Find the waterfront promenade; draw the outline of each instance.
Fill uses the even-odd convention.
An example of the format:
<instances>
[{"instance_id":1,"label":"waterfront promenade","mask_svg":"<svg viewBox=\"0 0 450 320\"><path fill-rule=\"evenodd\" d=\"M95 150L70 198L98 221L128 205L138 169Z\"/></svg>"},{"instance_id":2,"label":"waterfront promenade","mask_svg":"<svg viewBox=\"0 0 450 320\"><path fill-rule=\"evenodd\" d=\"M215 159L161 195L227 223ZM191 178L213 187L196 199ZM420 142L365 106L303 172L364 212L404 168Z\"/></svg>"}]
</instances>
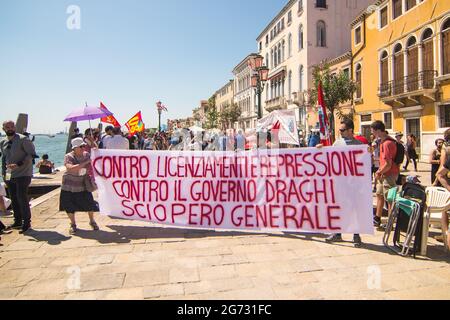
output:
<instances>
[{"instance_id":1,"label":"waterfront promenade","mask_svg":"<svg viewBox=\"0 0 450 320\"><path fill-rule=\"evenodd\" d=\"M444 246L430 237L428 257L403 258L392 253L382 245L382 233L378 232L373 236L363 236L364 246L360 249L353 248L350 235L344 235L345 243L332 245L326 244L324 235L278 234L264 234L202 231L166 228L145 223L98 216L97 221L101 229L97 232L89 230L87 215L78 214L77 219L80 232L73 236L68 233L68 220L65 214L58 211L59 200L57 191L36 202L32 210L34 231L25 237L16 232L2 237L0 251L0 298L5 299L285 299L450 299L450 255L444 252ZM9 224L13 217L2 217L2 221ZM424 181L429 174L421 171Z\"/></svg>"}]
</instances>

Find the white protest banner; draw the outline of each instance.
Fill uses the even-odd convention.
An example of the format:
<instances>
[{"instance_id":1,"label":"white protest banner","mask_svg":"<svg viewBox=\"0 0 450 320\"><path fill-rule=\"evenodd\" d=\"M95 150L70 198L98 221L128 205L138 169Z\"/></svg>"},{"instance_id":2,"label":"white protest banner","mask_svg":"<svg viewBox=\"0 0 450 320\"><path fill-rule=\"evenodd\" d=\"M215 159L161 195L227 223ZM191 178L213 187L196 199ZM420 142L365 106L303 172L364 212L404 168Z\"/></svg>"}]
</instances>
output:
<instances>
[{"instance_id":1,"label":"white protest banner","mask_svg":"<svg viewBox=\"0 0 450 320\"><path fill-rule=\"evenodd\" d=\"M102 214L121 218L145 221L167 225L201 229L256 230L267 232L289 231L294 232L373 234L372 219L371 158L366 145L317 149L258 150L250 152L192 152L93 150L92 163L99 191L100 210Z\"/></svg>"},{"instance_id":2,"label":"white protest banner","mask_svg":"<svg viewBox=\"0 0 450 320\"><path fill-rule=\"evenodd\" d=\"M258 129L265 129L272 128L278 121L280 125L278 136L279 142L282 143L294 145L299 145L299 139L297 129L297 122L295 112L295 110L292 109L288 110L276 110L272 112L268 115L258 121L257 125Z\"/></svg>"}]
</instances>

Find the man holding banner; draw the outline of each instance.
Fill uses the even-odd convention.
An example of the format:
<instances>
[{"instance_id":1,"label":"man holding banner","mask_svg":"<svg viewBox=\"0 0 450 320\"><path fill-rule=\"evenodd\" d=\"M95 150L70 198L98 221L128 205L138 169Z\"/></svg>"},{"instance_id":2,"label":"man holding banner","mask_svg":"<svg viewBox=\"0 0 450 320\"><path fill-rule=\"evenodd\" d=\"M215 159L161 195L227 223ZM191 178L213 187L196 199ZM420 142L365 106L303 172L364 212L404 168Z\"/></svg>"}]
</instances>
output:
<instances>
[{"instance_id":1,"label":"man holding banner","mask_svg":"<svg viewBox=\"0 0 450 320\"><path fill-rule=\"evenodd\" d=\"M341 146L339 147L350 145L362 145L362 142L358 140L354 137L354 123L352 120L345 118L341 122L339 131L342 139L336 141L332 146ZM326 241L328 243L339 242L343 242L342 236L339 232L338 234L334 234L327 238ZM353 241L355 247L359 249L362 245L362 241L359 234L354 234Z\"/></svg>"}]
</instances>

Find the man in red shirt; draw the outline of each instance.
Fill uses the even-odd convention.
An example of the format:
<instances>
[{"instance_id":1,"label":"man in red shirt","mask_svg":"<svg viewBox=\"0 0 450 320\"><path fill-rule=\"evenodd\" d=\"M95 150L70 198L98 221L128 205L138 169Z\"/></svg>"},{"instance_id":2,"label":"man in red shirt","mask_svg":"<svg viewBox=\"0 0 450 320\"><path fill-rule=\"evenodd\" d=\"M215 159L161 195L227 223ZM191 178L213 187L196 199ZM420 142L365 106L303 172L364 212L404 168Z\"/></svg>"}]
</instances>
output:
<instances>
[{"instance_id":1,"label":"man in red shirt","mask_svg":"<svg viewBox=\"0 0 450 320\"><path fill-rule=\"evenodd\" d=\"M388 191L392 188L396 187L396 182L400 172L399 165L395 163L395 159L397 152L397 145L394 139L387 134L384 123L380 121L375 121L371 126L372 135L373 133L376 138L380 138L381 142L380 147L380 167L376 173L377 185L376 189L377 201L376 215L374 218L374 226L379 227L381 224L381 219L384 206L387 197Z\"/></svg>"}]
</instances>

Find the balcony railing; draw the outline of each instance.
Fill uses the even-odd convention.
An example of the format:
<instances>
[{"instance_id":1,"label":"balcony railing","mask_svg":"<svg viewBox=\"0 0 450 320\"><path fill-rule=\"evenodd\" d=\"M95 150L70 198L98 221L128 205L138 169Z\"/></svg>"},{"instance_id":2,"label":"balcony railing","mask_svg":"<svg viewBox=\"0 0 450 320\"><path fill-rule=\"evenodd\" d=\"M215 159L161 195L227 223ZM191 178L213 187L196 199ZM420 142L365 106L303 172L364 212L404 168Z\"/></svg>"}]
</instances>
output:
<instances>
[{"instance_id":1,"label":"balcony railing","mask_svg":"<svg viewBox=\"0 0 450 320\"><path fill-rule=\"evenodd\" d=\"M271 111L279 109L282 109L286 103L286 99L283 97L279 97L266 101L266 110Z\"/></svg>"},{"instance_id":2,"label":"balcony railing","mask_svg":"<svg viewBox=\"0 0 450 320\"><path fill-rule=\"evenodd\" d=\"M437 71L433 70L429 70L410 75L400 80L396 80L381 84L379 90L379 97L384 98L414 92L419 90L428 89L435 89L435 79L437 76Z\"/></svg>"}]
</instances>

